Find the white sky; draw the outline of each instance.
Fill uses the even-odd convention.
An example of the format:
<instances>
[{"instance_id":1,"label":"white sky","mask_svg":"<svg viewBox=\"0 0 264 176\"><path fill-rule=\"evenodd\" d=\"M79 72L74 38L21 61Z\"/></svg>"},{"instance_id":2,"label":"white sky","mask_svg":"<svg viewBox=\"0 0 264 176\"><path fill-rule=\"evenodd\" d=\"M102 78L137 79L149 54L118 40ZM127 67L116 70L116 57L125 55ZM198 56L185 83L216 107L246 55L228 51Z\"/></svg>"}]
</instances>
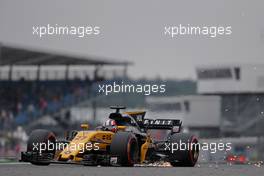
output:
<instances>
[{"instance_id":1,"label":"white sky","mask_svg":"<svg viewBox=\"0 0 264 176\"><path fill-rule=\"evenodd\" d=\"M58 1L51 0L39 1L33 0L23 1L1 0L0 5L0 41L4 43L20 45L26 47L32 47L43 50L71 53L81 55L92 55L133 61L135 65L129 69L129 76L136 78L145 77L153 77L160 76L164 78L194 78L195 74L194 69L196 65L201 65L211 63L264 63L264 25L263 21L264 17L264 1L260 0L199 0L188 0L182 1L170 0L135 0L131 1L121 0L101 0L91 1L87 0L79 1L66 0ZM96 25L101 27L101 35L96 37L81 38L65 36L47 37L40 39L32 34L32 26L47 25L47 24L70 25L80 26ZM184 37L169 39L163 35L165 25L178 25L180 24L186 25L190 24L194 26L232 26L232 35L218 38L198 37Z\"/></svg>"}]
</instances>

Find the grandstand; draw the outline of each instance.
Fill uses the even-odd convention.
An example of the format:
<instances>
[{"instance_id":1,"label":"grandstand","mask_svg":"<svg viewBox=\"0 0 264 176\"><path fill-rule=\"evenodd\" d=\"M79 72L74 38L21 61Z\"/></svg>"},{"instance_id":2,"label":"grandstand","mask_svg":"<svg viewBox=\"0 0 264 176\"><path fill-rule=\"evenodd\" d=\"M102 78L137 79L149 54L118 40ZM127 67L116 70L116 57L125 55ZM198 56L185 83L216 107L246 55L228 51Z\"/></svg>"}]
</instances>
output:
<instances>
[{"instance_id":1,"label":"grandstand","mask_svg":"<svg viewBox=\"0 0 264 176\"><path fill-rule=\"evenodd\" d=\"M37 119L46 115L53 115L63 109L68 108L78 103L86 100L92 97L92 85L96 82L111 78L121 78L126 77L127 67L132 63L127 62L111 61L107 59L95 57L91 57L75 56L67 54L62 54L50 52L39 51L4 45L0 45L0 98L0 119L1 129L8 129L13 128L18 125L28 125L28 122L32 122Z\"/></svg>"}]
</instances>

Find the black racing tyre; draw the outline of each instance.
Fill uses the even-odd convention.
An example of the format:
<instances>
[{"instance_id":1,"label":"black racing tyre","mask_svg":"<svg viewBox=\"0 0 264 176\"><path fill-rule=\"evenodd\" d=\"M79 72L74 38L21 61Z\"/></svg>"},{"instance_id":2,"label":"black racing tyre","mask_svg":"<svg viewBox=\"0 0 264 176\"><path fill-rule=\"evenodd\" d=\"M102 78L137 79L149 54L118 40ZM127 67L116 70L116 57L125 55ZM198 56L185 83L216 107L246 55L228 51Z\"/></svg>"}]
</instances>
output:
<instances>
[{"instance_id":1,"label":"black racing tyre","mask_svg":"<svg viewBox=\"0 0 264 176\"><path fill-rule=\"evenodd\" d=\"M40 153L40 144L45 144L46 146L46 150L41 151L43 155L44 154L52 154L54 157L56 150L55 146L56 142L56 139L55 134L47 130L42 129L38 129L33 131L32 131L29 137L27 144L27 152L33 152ZM46 161L45 162L39 161L31 161L32 164L37 165L49 165L50 163ZM53 145L53 148L51 147L50 146L51 150L49 150L48 145L48 144ZM38 147L36 147L36 144L38 144Z\"/></svg>"},{"instance_id":2,"label":"black racing tyre","mask_svg":"<svg viewBox=\"0 0 264 176\"><path fill-rule=\"evenodd\" d=\"M199 155L199 145L198 140L194 135L182 133L175 133L170 136L170 140L169 140L172 146L173 145L178 146L178 149L172 152L172 149L169 154L169 159L172 166L174 167L178 166L183 167L194 167L198 159ZM183 150L180 150L180 144L186 144L186 147L182 147Z\"/></svg>"},{"instance_id":3,"label":"black racing tyre","mask_svg":"<svg viewBox=\"0 0 264 176\"><path fill-rule=\"evenodd\" d=\"M137 139L133 133L127 132L117 132L114 136L112 142L110 146L110 155L113 156L118 156L119 158L119 164L122 166L132 166L136 163L138 162L139 156L138 142Z\"/></svg>"}]
</instances>

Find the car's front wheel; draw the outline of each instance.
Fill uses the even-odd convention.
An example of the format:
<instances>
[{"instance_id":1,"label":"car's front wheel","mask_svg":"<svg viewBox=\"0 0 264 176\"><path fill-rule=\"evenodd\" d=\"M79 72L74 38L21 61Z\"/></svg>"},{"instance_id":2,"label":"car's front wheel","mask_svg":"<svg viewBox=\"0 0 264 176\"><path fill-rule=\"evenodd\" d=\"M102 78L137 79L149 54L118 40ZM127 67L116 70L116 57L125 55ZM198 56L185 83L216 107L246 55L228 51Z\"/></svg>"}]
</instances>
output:
<instances>
[{"instance_id":1,"label":"car's front wheel","mask_svg":"<svg viewBox=\"0 0 264 176\"><path fill-rule=\"evenodd\" d=\"M56 140L55 135L51 132L47 130L42 129L33 130L29 137L29 139L27 143L27 152L31 154L31 158L30 162L35 165L48 165L50 164L50 160L53 159L54 156L56 151L55 146Z\"/></svg>"}]
</instances>

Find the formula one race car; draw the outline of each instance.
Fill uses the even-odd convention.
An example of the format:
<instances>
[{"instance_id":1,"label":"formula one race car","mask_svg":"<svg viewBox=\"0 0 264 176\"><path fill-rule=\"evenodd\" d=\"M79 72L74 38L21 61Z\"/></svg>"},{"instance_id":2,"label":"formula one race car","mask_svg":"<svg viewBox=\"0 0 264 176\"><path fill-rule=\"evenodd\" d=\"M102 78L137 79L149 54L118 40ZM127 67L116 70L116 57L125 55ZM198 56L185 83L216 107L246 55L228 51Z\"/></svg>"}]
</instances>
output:
<instances>
[{"instance_id":1,"label":"formula one race car","mask_svg":"<svg viewBox=\"0 0 264 176\"><path fill-rule=\"evenodd\" d=\"M97 165L110 166L134 166L134 164L145 164L159 162L161 161L168 162L173 166L186 166L193 167L197 161L199 153L199 147L197 138L193 135L182 133L180 134L182 121L173 119L144 119L146 111L129 112L119 113L120 109L125 109L125 107L121 107L110 107L116 111L110 114L109 117L103 125L93 130L88 130L88 124L82 124L81 126L83 130L79 131L73 131L66 136L65 140L61 141L57 140L55 136L52 132L45 130L34 130L30 136L27 145L27 151L21 153L21 161L25 162L29 162L36 165L48 165L51 163L73 163L93 166ZM162 140L156 140L150 133L151 130L155 130L163 132L167 131L165 138Z\"/></svg>"}]
</instances>

